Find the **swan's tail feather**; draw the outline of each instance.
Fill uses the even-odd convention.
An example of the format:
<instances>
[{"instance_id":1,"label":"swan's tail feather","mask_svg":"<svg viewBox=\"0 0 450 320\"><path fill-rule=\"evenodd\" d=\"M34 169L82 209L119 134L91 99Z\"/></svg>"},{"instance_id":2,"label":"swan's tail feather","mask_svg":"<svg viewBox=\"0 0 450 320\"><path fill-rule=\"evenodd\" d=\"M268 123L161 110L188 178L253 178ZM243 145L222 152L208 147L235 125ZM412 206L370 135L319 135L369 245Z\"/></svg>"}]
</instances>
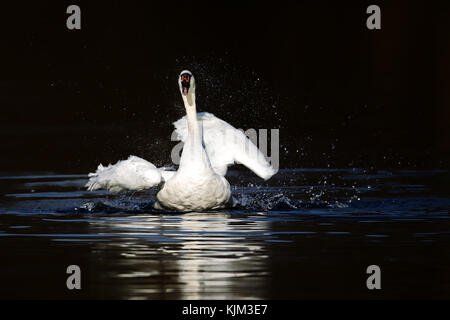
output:
<instances>
[{"instance_id":1,"label":"swan's tail feather","mask_svg":"<svg viewBox=\"0 0 450 320\"><path fill-rule=\"evenodd\" d=\"M105 168L101 163L98 167L95 173L89 173L89 180L85 186L90 191L101 189L105 189L114 192L118 192L126 190L142 190L157 186L161 181L161 172L151 163L141 158L135 156L131 156L126 160L118 161L115 165L110 164Z\"/></svg>"}]
</instances>

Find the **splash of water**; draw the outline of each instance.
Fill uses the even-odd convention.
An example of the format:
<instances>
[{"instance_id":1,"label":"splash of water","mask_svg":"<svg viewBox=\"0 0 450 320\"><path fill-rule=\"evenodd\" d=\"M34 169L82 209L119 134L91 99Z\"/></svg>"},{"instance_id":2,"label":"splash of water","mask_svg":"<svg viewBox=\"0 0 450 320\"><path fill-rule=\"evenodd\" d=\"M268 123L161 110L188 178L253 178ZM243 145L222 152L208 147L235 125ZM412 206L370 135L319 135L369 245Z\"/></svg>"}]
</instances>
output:
<instances>
[{"instance_id":1,"label":"splash of water","mask_svg":"<svg viewBox=\"0 0 450 320\"><path fill-rule=\"evenodd\" d=\"M346 208L354 200L354 196L344 201L332 200L326 199L324 190L320 190L316 193L309 192L309 196L304 199L298 199L293 195L286 192L261 192L256 188L252 188L254 192L233 192L234 201L233 206L223 210L234 210L247 211L251 212L256 211L270 212L277 211L292 211L300 209L323 208ZM134 213L161 213L161 211L154 209L155 197L146 198L145 200L130 194L126 194L114 199L91 201L87 202L75 209L79 213Z\"/></svg>"}]
</instances>

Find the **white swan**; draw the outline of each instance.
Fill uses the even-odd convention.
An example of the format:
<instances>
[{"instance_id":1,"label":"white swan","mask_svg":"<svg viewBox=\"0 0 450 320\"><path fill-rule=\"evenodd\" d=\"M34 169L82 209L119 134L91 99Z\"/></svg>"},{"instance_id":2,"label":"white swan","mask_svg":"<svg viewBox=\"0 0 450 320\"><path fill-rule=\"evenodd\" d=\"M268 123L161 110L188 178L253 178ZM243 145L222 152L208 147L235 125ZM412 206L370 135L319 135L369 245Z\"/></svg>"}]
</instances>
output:
<instances>
[{"instance_id":1,"label":"white swan","mask_svg":"<svg viewBox=\"0 0 450 320\"><path fill-rule=\"evenodd\" d=\"M195 79L190 71L185 70L180 73L178 82L187 115L174 123L178 137L184 144L178 171L167 171L162 168L157 168L151 163L139 157L132 156L107 167L99 165L96 172L88 174L90 178L86 186L88 190L107 189L113 192L118 192L124 190L141 190L161 186L160 190L157 194L155 208L182 211L194 211L223 208L229 204L231 196L230 185L224 177L228 166L236 162L242 163L262 178L266 180L276 173L260 151L243 133L224 121L209 113L197 113L195 95Z\"/></svg>"}]
</instances>

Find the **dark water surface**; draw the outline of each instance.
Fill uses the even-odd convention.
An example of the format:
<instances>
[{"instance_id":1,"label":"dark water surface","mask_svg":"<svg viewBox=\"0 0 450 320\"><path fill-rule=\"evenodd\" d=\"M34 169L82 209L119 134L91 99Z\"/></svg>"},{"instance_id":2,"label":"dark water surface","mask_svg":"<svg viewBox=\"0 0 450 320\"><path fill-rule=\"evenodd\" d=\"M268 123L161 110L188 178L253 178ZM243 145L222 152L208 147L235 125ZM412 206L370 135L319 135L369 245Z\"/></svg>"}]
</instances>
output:
<instances>
[{"instance_id":1,"label":"dark water surface","mask_svg":"<svg viewBox=\"0 0 450 320\"><path fill-rule=\"evenodd\" d=\"M150 191L115 195L105 192L86 192L83 187L87 180L86 175L74 174L37 173L20 175L3 173L0 178L0 298L99 298L142 299L340 298L450 298L450 264L449 171L389 171L354 169L285 169L265 183L245 170L230 171L228 177L239 205L235 208L223 211L182 214L156 211L152 208L155 191ZM70 292L66 287L66 267L73 264L80 266L82 274L82 290ZM370 291L366 288L366 267L373 264L380 265L382 290Z\"/></svg>"}]
</instances>

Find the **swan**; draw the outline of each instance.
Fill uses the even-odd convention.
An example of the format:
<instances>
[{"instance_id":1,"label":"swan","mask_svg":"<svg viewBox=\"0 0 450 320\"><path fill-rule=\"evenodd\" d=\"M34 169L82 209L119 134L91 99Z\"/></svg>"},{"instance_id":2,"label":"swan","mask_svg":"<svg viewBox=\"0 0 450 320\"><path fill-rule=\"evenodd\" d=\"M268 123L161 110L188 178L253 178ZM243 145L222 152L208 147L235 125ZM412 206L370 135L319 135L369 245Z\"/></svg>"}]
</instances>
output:
<instances>
[{"instance_id":1,"label":"swan","mask_svg":"<svg viewBox=\"0 0 450 320\"><path fill-rule=\"evenodd\" d=\"M86 185L87 189L91 191L101 189L117 192L128 190L142 190L154 187L160 187L154 207L160 210L191 211L200 211L223 208L233 203L230 185L225 178L228 166L237 163L243 164L264 180L270 179L276 172L258 148L247 138L243 132L224 121L207 112L197 113L195 92L196 88L195 78L191 72L183 69L178 78L178 85L186 112L185 116L173 123L175 127L178 140L184 142L180 163L177 171L172 171L157 167L144 159L131 155L128 159L118 161L115 165L110 164L106 167L100 164L95 173L89 173L89 179Z\"/></svg>"}]
</instances>

